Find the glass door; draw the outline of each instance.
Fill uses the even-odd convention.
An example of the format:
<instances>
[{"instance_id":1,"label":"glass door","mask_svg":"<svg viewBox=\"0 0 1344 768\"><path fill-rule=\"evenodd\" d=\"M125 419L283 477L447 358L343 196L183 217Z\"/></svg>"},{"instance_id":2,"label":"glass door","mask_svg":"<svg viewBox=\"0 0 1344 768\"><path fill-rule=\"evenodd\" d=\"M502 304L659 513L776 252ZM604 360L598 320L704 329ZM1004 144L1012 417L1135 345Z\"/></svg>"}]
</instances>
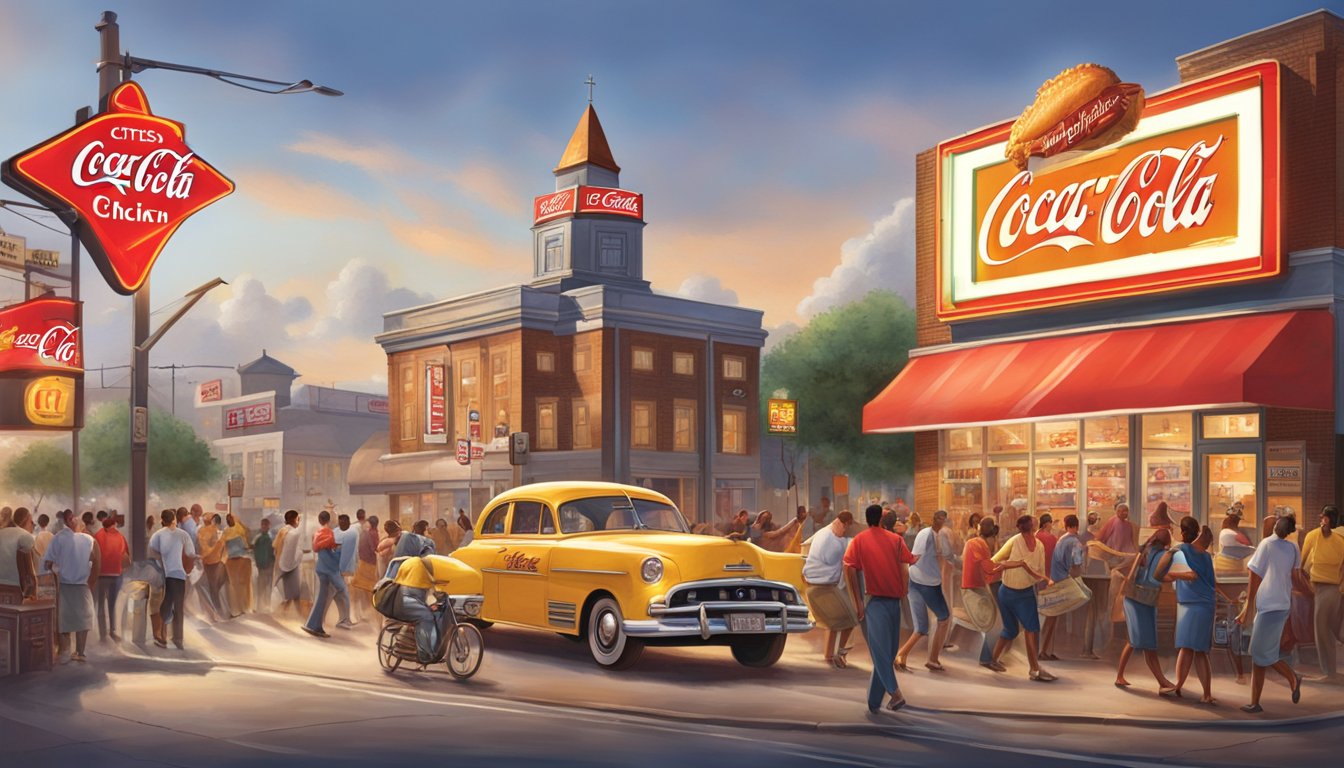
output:
<instances>
[{"instance_id":1,"label":"glass door","mask_svg":"<svg viewBox=\"0 0 1344 768\"><path fill-rule=\"evenodd\" d=\"M1000 536L1005 539L1015 533L1015 522L1017 517L1028 510L1025 504L1030 500L1030 490L1027 458L1004 460L989 460L985 486L988 497L985 502L986 514L990 514L995 506L1002 507L998 522L1002 530ZM1012 501L1022 499L1020 510L1013 507Z\"/></svg>"},{"instance_id":2,"label":"glass door","mask_svg":"<svg viewBox=\"0 0 1344 768\"><path fill-rule=\"evenodd\" d=\"M1258 542L1265 523L1264 509L1261 501L1263 489L1260 482L1261 448L1259 443L1220 443L1215 446L1205 446L1198 452L1202 476L1202 497L1196 517L1215 530L1219 529L1228 511L1236 505L1240 505L1244 530L1252 540Z\"/></svg>"}]
</instances>

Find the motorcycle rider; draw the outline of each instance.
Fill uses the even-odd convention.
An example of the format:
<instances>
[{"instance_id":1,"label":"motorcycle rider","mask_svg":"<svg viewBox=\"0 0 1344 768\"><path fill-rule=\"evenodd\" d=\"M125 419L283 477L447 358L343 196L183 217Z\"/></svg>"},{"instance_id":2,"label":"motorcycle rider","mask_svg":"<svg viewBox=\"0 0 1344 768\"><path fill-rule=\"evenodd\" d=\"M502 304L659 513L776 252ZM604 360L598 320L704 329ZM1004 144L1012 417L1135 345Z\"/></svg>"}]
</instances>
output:
<instances>
[{"instance_id":1,"label":"motorcycle rider","mask_svg":"<svg viewBox=\"0 0 1344 768\"><path fill-rule=\"evenodd\" d=\"M408 557L402 560L394 580L400 587L400 594L394 606L391 618L414 625L419 664L428 664L434 662L440 637L447 624L447 613L451 605L439 610L429 607L430 592L444 591L452 579L460 577L465 565L446 556L427 555L422 557ZM427 570L427 566L432 569L432 574Z\"/></svg>"}]
</instances>

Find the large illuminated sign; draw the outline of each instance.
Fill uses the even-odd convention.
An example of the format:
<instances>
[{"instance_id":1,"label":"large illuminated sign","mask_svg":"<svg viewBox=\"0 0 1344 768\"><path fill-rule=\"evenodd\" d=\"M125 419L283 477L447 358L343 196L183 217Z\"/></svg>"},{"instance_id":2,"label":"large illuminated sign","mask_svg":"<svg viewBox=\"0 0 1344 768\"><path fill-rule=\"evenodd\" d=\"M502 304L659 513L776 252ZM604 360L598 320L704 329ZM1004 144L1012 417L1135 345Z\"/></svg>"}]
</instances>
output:
<instances>
[{"instance_id":1,"label":"large illuminated sign","mask_svg":"<svg viewBox=\"0 0 1344 768\"><path fill-rule=\"evenodd\" d=\"M534 198L534 225L578 214L601 214L627 217L643 220L643 194L615 188L576 186Z\"/></svg>"},{"instance_id":2,"label":"large illuminated sign","mask_svg":"<svg viewBox=\"0 0 1344 768\"><path fill-rule=\"evenodd\" d=\"M109 94L103 113L4 162L0 176L6 184L61 212L72 225L110 286L119 293L131 295L143 284L168 239L189 216L234 191L233 183L192 151L185 142L184 125L151 114L144 91L134 82L123 83Z\"/></svg>"},{"instance_id":3,"label":"large illuminated sign","mask_svg":"<svg viewBox=\"0 0 1344 768\"><path fill-rule=\"evenodd\" d=\"M1004 157L1012 122L1005 122L941 144L937 150L937 315L946 321L1141 294L1263 278L1279 274L1283 267L1280 221L1279 65L1266 61L1150 96L1136 129L1118 142L1044 168L1019 168Z\"/></svg>"},{"instance_id":4,"label":"large illuminated sign","mask_svg":"<svg viewBox=\"0 0 1344 768\"><path fill-rule=\"evenodd\" d=\"M79 373L83 371L82 347L80 330L81 304L66 298L38 298L0 309L0 372Z\"/></svg>"}]
</instances>

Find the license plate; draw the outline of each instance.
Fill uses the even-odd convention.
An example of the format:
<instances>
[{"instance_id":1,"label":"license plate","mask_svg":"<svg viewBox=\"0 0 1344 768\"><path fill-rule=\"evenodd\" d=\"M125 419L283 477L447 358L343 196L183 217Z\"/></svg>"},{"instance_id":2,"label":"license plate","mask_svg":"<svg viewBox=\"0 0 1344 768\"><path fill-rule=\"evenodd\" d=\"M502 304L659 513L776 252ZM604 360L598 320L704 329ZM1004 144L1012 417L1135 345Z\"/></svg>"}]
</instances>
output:
<instances>
[{"instance_id":1,"label":"license plate","mask_svg":"<svg viewBox=\"0 0 1344 768\"><path fill-rule=\"evenodd\" d=\"M728 614L729 628L730 632L765 632L765 618L763 614L747 613L749 614Z\"/></svg>"}]
</instances>

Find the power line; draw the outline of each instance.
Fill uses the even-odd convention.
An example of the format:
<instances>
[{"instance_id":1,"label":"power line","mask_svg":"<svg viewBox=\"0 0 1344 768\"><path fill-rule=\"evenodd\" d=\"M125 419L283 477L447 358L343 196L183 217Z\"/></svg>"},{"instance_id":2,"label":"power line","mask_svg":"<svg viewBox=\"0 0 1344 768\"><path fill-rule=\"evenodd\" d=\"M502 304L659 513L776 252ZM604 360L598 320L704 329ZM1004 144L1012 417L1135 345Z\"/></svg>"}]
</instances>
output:
<instances>
[{"instance_id":1,"label":"power line","mask_svg":"<svg viewBox=\"0 0 1344 768\"><path fill-rule=\"evenodd\" d=\"M68 234L68 230L63 230L55 228L32 217L13 209L10 204L4 201L0 201L0 208L7 211L36 225L62 235Z\"/></svg>"}]
</instances>

